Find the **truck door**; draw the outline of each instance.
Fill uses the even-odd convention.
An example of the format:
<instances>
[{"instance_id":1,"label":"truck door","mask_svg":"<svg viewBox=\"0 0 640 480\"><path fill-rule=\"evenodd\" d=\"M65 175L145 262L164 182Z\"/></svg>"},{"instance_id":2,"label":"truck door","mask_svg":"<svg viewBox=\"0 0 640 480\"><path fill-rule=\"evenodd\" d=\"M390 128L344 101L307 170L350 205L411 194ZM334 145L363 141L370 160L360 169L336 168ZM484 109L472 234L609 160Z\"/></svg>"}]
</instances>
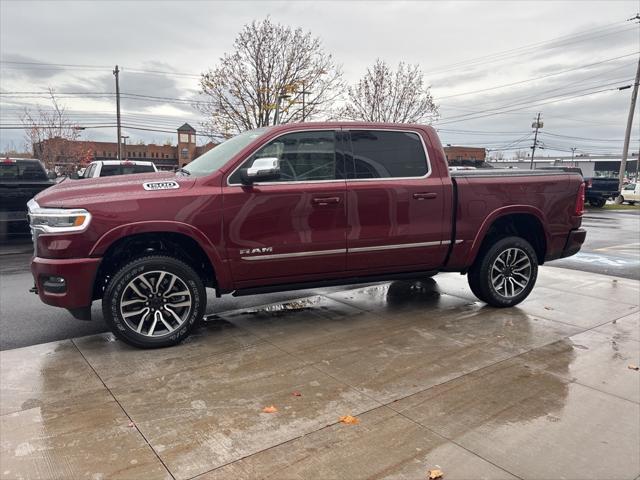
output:
<instances>
[{"instance_id":1,"label":"truck door","mask_svg":"<svg viewBox=\"0 0 640 480\"><path fill-rule=\"evenodd\" d=\"M378 271L408 271L435 268L443 264L448 247L449 222L444 219L444 191L442 179L432 171L423 137L418 131L400 130L350 129L346 137L350 146L346 160L353 163L347 182L347 249L347 271L373 270Z\"/></svg>"},{"instance_id":2,"label":"truck door","mask_svg":"<svg viewBox=\"0 0 640 480\"><path fill-rule=\"evenodd\" d=\"M333 273L339 275L345 270L346 254L346 187L342 149L336 147L339 130L306 130L284 134L270 141L249 158L229 176L223 189L224 215L224 229L232 274L237 288L258 283L265 284L286 283L304 280ZM249 186L241 186L240 169L250 167L256 158L278 157L281 177L268 181L262 181Z\"/></svg>"}]
</instances>

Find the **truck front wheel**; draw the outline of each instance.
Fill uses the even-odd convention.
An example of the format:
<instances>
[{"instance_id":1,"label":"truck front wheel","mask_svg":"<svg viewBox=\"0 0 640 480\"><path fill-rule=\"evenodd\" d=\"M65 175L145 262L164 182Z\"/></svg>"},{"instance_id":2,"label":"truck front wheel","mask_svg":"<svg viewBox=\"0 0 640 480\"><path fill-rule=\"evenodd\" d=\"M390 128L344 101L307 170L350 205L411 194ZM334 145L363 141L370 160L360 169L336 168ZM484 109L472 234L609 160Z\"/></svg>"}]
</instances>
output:
<instances>
[{"instance_id":1,"label":"truck front wheel","mask_svg":"<svg viewBox=\"0 0 640 480\"><path fill-rule=\"evenodd\" d=\"M488 248L482 251L468 274L468 281L472 291L478 298L486 303L495 307L511 307L521 302L528 296L536 282L538 266L536 253L529 242L519 237L511 236L499 240Z\"/></svg>"},{"instance_id":2,"label":"truck front wheel","mask_svg":"<svg viewBox=\"0 0 640 480\"><path fill-rule=\"evenodd\" d=\"M137 259L127 264L117 272L107 286L102 301L102 308L105 321L118 338L131 345L141 348L155 348L175 345L186 338L203 315L206 307L206 291L201 278L189 265L175 258L157 255Z\"/></svg>"}]
</instances>

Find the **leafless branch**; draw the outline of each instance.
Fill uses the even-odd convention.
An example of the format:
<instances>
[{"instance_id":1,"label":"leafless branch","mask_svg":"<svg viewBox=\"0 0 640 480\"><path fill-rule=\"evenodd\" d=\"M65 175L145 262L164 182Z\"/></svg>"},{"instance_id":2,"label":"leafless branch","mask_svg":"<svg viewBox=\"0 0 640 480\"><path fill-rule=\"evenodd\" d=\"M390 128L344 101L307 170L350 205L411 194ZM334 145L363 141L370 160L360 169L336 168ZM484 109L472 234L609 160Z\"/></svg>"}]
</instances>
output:
<instances>
[{"instance_id":1,"label":"leafless branch","mask_svg":"<svg viewBox=\"0 0 640 480\"><path fill-rule=\"evenodd\" d=\"M359 82L347 90L347 101L340 113L341 117L346 119L379 122L410 123L431 123L438 118L438 107L434 102L429 86L424 86L423 74L418 65L410 65L400 62L395 72L383 61L378 59Z\"/></svg>"},{"instance_id":2,"label":"leafless branch","mask_svg":"<svg viewBox=\"0 0 640 480\"><path fill-rule=\"evenodd\" d=\"M43 161L48 169L53 169L58 163L73 164L79 164L86 160L87 152L83 151L80 145L74 143L80 136L78 125L71 121L66 114L66 108L58 102L53 89L49 88L49 94L53 109L51 110L39 107L34 110L30 109L25 109L21 119L25 132L25 140L38 158Z\"/></svg>"},{"instance_id":3,"label":"leafless branch","mask_svg":"<svg viewBox=\"0 0 640 480\"><path fill-rule=\"evenodd\" d=\"M279 103L279 123L290 123L310 119L330 117L333 105L344 87L341 69L334 61L331 55L324 52L321 42L309 32L274 23L268 18L244 26L234 42L234 52L223 55L218 65L202 75L200 83L202 93L208 97L208 103L197 106L208 119L202 127L211 135L228 135L263 126L274 125L276 118L276 108ZM304 108L302 104L303 96L305 101Z\"/></svg>"}]
</instances>

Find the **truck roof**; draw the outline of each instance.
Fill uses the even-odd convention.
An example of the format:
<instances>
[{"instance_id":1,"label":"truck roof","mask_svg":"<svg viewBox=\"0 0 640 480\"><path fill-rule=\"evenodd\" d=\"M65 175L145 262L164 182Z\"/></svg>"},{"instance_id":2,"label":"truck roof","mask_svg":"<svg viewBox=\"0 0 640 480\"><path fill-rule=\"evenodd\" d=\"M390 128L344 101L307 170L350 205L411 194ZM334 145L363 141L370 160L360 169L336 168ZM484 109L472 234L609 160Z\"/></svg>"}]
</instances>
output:
<instances>
[{"instance_id":1,"label":"truck roof","mask_svg":"<svg viewBox=\"0 0 640 480\"><path fill-rule=\"evenodd\" d=\"M122 164L131 165L144 165L149 166L153 165L153 162L149 161L144 161L124 160L102 160L98 161L94 161L90 163L101 163L104 165L124 165Z\"/></svg>"}]
</instances>

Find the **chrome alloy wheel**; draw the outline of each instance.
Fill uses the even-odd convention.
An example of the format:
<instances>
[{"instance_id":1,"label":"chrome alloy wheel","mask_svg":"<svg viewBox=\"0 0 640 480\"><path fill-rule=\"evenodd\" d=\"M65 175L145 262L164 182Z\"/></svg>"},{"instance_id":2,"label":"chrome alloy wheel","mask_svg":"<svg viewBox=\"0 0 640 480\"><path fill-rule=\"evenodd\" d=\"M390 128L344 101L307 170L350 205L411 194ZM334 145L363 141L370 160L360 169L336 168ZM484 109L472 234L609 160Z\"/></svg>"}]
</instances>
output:
<instances>
[{"instance_id":1,"label":"chrome alloy wheel","mask_svg":"<svg viewBox=\"0 0 640 480\"><path fill-rule=\"evenodd\" d=\"M159 337L170 334L180 327L189 317L192 306L192 300L190 291L184 281L174 274L164 271L149 271L141 274L132 279L123 290L120 302L120 313L127 326L139 334L150 337Z\"/></svg>"},{"instance_id":2,"label":"chrome alloy wheel","mask_svg":"<svg viewBox=\"0 0 640 480\"><path fill-rule=\"evenodd\" d=\"M499 254L493 263L490 275L491 283L495 291L500 295L507 298L512 298L517 296L526 288L530 281L532 273L532 266L529 258L525 251L519 248L508 248Z\"/></svg>"}]
</instances>

